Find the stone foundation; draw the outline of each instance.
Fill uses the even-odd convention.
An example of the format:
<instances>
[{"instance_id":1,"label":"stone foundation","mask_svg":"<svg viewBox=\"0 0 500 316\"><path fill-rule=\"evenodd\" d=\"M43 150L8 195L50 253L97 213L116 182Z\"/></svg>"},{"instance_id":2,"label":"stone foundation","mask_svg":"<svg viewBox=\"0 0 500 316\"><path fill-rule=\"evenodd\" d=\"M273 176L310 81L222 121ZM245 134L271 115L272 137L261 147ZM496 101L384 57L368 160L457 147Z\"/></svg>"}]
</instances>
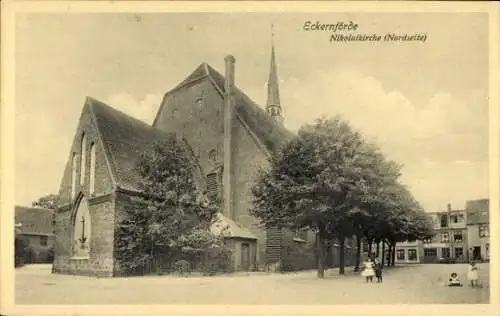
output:
<instances>
[{"instance_id":1,"label":"stone foundation","mask_svg":"<svg viewBox=\"0 0 500 316\"><path fill-rule=\"evenodd\" d=\"M60 257L55 260L53 267L53 273L59 274L76 275L90 276L109 277L113 277L113 258L97 258L81 259L77 259L66 257Z\"/></svg>"}]
</instances>

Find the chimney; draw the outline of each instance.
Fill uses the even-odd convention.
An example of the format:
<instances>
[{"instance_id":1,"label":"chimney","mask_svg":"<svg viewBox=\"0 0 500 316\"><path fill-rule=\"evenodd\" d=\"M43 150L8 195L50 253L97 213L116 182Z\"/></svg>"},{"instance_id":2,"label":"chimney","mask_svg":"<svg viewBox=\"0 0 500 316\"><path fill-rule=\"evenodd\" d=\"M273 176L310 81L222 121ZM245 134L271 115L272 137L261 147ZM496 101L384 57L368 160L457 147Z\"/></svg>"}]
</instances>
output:
<instances>
[{"instance_id":1,"label":"chimney","mask_svg":"<svg viewBox=\"0 0 500 316\"><path fill-rule=\"evenodd\" d=\"M223 195L224 215L234 221L234 216L232 206L232 190L231 186L232 178L231 180L232 166L231 156L232 148L232 124L233 118L234 96L235 59L233 56L229 55L225 57L225 76L224 91L225 89L224 98L224 131L223 176Z\"/></svg>"},{"instance_id":2,"label":"chimney","mask_svg":"<svg viewBox=\"0 0 500 316\"><path fill-rule=\"evenodd\" d=\"M225 87L226 95L228 92L232 92L233 86L234 88L235 70L235 58L231 55L229 55L225 57Z\"/></svg>"},{"instance_id":3,"label":"chimney","mask_svg":"<svg viewBox=\"0 0 500 316\"><path fill-rule=\"evenodd\" d=\"M452 203L448 203L447 206L447 211L450 212L452 211L451 204Z\"/></svg>"}]
</instances>

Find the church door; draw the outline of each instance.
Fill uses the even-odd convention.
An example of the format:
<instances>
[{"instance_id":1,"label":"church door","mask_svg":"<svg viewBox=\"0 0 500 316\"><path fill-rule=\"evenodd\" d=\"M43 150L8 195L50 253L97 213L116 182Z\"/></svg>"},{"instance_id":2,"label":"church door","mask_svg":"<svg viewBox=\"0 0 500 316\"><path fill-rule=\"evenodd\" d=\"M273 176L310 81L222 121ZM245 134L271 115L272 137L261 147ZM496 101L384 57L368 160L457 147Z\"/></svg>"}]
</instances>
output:
<instances>
[{"instance_id":1,"label":"church door","mask_svg":"<svg viewBox=\"0 0 500 316\"><path fill-rule=\"evenodd\" d=\"M245 243L244 242L241 246L241 269L244 271L248 271L250 266L250 249L249 244Z\"/></svg>"}]
</instances>

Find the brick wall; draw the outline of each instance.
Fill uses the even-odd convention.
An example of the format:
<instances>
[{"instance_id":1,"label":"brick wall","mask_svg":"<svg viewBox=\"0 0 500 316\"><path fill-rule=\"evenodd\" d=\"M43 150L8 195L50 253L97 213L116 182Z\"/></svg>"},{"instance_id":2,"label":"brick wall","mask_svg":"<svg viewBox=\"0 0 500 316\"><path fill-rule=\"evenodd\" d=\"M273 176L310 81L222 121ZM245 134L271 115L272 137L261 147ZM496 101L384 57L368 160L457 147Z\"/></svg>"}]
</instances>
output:
<instances>
[{"instance_id":1,"label":"brick wall","mask_svg":"<svg viewBox=\"0 0 500 316\"><path fill-rule=\"evenodd\" d=\"M91 220L91 235L90 256L88 259L72 259L71 248L71 244L73 227L71 221L73 210L68 208L60 210L56 213L55 228L56 237L55 242L55 249L54 272L65 274L105 276L113 276L114 213L114 200L112 194L94 198L88 201Z\"/></svg>"},{"instance_id":2,"label":"brick wall","mask_svg":"<svg viewBox=\"0 0 500 316\"><path fill-rule=\"evenodd\" d=\"M268 166L268 162L266 156L251 137L248 132L239 120L235 119L233 123L233 152L232 150L233 172L232 184L233 190L233 208L235 215L235 221L252 232L259 239L258 243L257 260L260 266L266 265L266 240L267 236L266 231L260 225L260 221L249 214L249 210L252 206L252 189L257 177L257 173L259 169Z\"/></svg>"},{"instance_id":3,"label":"brick wall","mask_svg":"<svg viewBox=\"0 0 500 316\"><path fill-rule=\"evenodd\" d=\"M58 205L63 206L73 202L74 197L71 197L72 173L72 154L76 153L77 170L76 175L77 179L76 184L76 192L83 192L85 196L89 196L90 163L90 147L93 142L96 146L95 188L94 192L96 196L107 194L112 192L113 188L112 179L106 160L105 154L98 137L98 132L91 116L89 108L86 104L83 109L68 157L66 166L61 183L59 191L59 198ZM80 173L81 143L83 132L86 136L86 157L85 178L84 185L80 185Z\"/></svg>"},{"instance_id":4,"label":"brick wall","mask_svg":"<svg viewBox=\"0 0 500 316\"><path fill-rule=\"evenodd\" d=\"M221 96L209 80L210 79L206 78L169 93L166 97L156 120L154 127L167 132L175 132L184 136L198 158L200 165L205 173L209 172L215 165L215 162L209 160L209 152L215 149L218 162L222 162L223 156L223 100ZM202 96L202 102L197 102Z\"/></svg>"}]
</instances>

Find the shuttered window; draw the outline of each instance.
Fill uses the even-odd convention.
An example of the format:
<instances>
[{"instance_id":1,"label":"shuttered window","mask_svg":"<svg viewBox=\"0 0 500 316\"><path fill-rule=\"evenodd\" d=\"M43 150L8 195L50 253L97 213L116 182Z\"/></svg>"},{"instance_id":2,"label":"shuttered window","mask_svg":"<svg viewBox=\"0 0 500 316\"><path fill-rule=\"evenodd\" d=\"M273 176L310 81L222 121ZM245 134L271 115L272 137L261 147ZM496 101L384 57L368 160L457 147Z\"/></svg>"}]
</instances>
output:
<instances>
[{"instance_id":1,"label":"shuttered window","mask_svg":"<svg viewBox=\"0 0 500 316\"><path fill-rule=\"evenodd\" d=\"M217 173L211 173L207 175L207 193L209 196L213 196L218 195L219 191L219 185L218 180Z\"/></svg>"}]
</instances>

